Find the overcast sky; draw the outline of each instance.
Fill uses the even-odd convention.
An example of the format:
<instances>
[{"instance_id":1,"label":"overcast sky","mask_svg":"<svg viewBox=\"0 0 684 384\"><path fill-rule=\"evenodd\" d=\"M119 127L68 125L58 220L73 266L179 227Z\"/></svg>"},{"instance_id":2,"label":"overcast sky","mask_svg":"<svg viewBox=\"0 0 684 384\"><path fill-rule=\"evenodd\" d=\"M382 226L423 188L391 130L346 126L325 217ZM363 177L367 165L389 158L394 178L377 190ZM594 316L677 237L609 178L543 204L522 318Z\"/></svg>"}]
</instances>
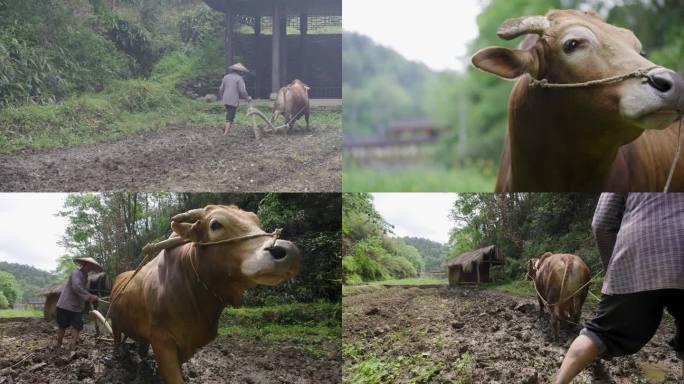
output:
<instances>
[{"instance_id":1,"label":"overcast sky","mask_svg":"<svg viewBox=\"0 0 684 384\"><path fill-rule=\"evenodd\" d=\"M464 70L466 63L466 44L477 36L478 32L476 17L482 9L481 0L431 0L409 1L385 0L343 0L343 29L363 34L370 37L376 42L392 48L410 60L423 62L434 70Z\"/></svg>"},{"instance_id":2,"label":"overcast sky","mask_svg":"<svg viewBox=\"0 0 684 384\"><path fill-rule=\"evenodd\" d=\"M64 218L55 216L62 207L67 194L45 193L40 194L28 193L0 193L0 261L4 261L29 265L47 271L52 271L57 267L57 258L66 253L57 243L62 237L69 221Z\"/></svg>"},{"instance_id":3,"label":"overcast sky","mask_svg":"<svg viewBox=\"0 0 684 384\"><path fill-rule=\"evenodd\" d=\"M389 224L394 225L394 233L396 237L408 236L425 238L442 243L447 243L449 236L449 232L454 224L449 220L448 215L456 199L456 194L452 193L373 193L375 208Z\"/></svg>"}]
</instances>

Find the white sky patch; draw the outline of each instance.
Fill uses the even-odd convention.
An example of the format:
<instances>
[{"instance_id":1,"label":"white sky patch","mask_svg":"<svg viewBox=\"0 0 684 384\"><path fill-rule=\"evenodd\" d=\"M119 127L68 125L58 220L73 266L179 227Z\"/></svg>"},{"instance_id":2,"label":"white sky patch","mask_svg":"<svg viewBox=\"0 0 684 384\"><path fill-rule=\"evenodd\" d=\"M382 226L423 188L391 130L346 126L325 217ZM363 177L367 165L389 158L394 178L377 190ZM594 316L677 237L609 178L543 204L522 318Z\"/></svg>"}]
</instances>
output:
<instances>
[{"instance_id":1,"label":"white sky patch","mask_svg":"<svg viewBox=\"0 0 684 384\"><path fill-rule=\"evenodd\" d=\"M375 208L389 224L394 225L394 235L398 237L408 236L425 238L445 244L449 238L449 232L453 225L448 216L456 199L456 194L452 193L373 193Z\"/></svg>"},{"instance_id":2,"label":"white sky patch","mask_svg":"<svg viewBox=\"0 0 684 384\"><path fill-rule=\"evenodd\" d=\"M59 193L0 193L0 261L29 265L47 271L53 271L57 265L57 259L67 252L58 244L66 230L68 223L67 219L56 215L62 208L67 195Z\"/></svg>"},{"instance_id":3,"label":"white sky patch","mask_svg":"<svg viewBox=\"0 0 684 384\"><path fill-rule=\"evenodd\" d=\"M368 36L378 43L392 48L408 59L424 63L433 70L465 70L467 63L467 43L477 37L478 33L476 18L482 9L482 0L460 0L456 1L434 0L422 0L418 2L390 0L343 0L343 30L355 32Z\"/></svg>"}]
</instances>

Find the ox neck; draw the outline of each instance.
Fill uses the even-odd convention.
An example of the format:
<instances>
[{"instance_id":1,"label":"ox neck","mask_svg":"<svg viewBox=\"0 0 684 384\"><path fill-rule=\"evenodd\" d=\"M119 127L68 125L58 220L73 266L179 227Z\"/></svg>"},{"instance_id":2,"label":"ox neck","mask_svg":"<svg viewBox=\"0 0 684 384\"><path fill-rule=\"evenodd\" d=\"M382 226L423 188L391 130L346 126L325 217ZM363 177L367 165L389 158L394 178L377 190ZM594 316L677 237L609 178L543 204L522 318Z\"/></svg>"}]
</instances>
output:
<instances>
[{"instance_id":1,"label":"ox neck","mask_svg":"<svg viewBox=\"0 0 684 384\"><path fill-rule=\"evenodd\" d=\"M582 96L583 91L558 89L529 89L528 78L522 78L513 89L509 106L509 137L511 170L512 176L511 186L514 191L600 191L606 180L621 144L634 138L617 138L614 132L620 132L619 127L610 128L618 123L606 120L602 120L590 113L580 113L562 109L569 105L573 105L576 101L569 101Z\"/></svg>"},{"instance_id":2,"label":"ox neck","mask_svg":"<svg viewBox=\"0 0 684 384\"><path fill-rule=\"evenodd\" d=\"M205 311L209 314L213 314L217 318L225 307L229 305L235 307L239 307L244 289L239 286L236 281L230 281L227 276L222 275L214 268L208 268L202 262L202 256L198 254L200 247L195 244L186 244L185 247L188 247L188 252L186 252L185 269L188 280L193 294L198 304L199 309Z\"/></svg>"}]
</instances>

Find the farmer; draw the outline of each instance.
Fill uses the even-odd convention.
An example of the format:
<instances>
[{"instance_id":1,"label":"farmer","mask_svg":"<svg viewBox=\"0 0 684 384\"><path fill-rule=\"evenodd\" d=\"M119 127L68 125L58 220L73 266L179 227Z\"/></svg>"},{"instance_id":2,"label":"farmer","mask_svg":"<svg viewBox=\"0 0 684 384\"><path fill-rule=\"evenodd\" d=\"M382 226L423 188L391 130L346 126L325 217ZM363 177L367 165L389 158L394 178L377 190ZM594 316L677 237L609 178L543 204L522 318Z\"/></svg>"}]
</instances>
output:
<instances>
[{"instance_id":1,"label":"farmer","mask_svg":"<svg viewBox=\"0 0 684 384\"><path fill-rule=\"evenodd\" d=\"M83 258L75 258L74 261L80 265L80 268L73 271L63 289L56 305L56 317L58 325L57 336L57 349L61 346L66 329L70 326L72 327L71 339L69 349L73 349L83 327L83 313L86 302L93 302L97 301L97 296L89 293L86 288L88 272L100 272L104 269L92 258L88 257Z\"/></svg>"},{"instance_id":2,"label":"farmer","mask_svg":"<svg viewBox=\"0 0 684 384\"><path fill-rule=\"evenodd\" d=\"M665 308L674 317L676 333L670 343L680 359L684 360L684 338L682 334L684 318L684 194L648 193L623 194L603 193L600 198L594 216L592 225L605 271L601 298L594 318L586 323L579 336L574 340L566 354L556 378L556 383L568 383L599 356L605 357L622 356L636 353L653 337L660 323Z\"/></svg>"},{"instance_id":3,"label":"farmer","mask_svg":"<svg viewBox=\"0 0 684 384\"><path fill-rule=\"evenodd\" d=\"M240 63L229 66L229 72L223 78L219 90L218 97L225 106L227 111L224 131L224 135L227 135L232 126L239 103L239 99L242 98L250 101L253 99L247 93L243 75L250 71Z\"/></svg>"}]
</instances>

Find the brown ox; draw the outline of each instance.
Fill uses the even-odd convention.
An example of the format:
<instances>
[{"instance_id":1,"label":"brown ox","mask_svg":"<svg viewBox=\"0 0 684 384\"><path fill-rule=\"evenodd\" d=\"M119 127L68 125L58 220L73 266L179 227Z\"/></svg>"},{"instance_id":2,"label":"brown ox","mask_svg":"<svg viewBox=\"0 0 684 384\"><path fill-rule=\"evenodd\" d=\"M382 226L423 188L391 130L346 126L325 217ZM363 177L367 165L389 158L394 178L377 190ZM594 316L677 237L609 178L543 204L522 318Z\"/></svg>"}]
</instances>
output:
<instances>
[{"instance_id":1,"label":"brown ox","mask_svg":"<svg viewBox=\"0 0 684 384\"><path fill-rule=\"evenodd\" d=\"M294 276L298 272L301 255L297 247L289 241L275 240L270 235L239 239L244 236L255 234L265 234L256 215L233 206L208 206L203 209L197 209L173 217L171 226L176 235L193 242L162 251L136 274L122 292L122 288L134 271L124 272L116 278L112 294L111 317L115 343L120 346L123 335L137 341L142 356L151 344L162 377L167 384L182 383L180 366L198 350L216 337L219 317L226 305L239 306L244 290L258 284L275 285ZM200 244L228 239L235 239L231 242L206 245Z\"/></svg>"},{"instance_id":2,"label":"brown ox","mask_svg":"<svg viewBox=\"0 0 684 384\"><path fill-rule=\"evenodd\" d=\"M288 130L294 127L295 122L303 115L305 118L307 131L310 129L309 122L309 100L308 91L311 88L297 78L288 85L282 88L277 92L276 99L273 106L273 112L270 123L274 123L277 117L282 114L288 125Z\"/></svg>"},{"instance_id":3,"label":"brown ox","mask_svg":"<svg viewBox=\"0 0 684 384\"><path fill-rule=\"evenodd\" d=\"M666 68L658 67L641 55L641 44L631 31L608 24L593 12L564 10L550 12L545 16L532 16L506 20L499 29L498 36L508 40L527 33L520 49L491 47L481 50L474 55L472 61L476 67L508 79L520 78L514 86L509 102L509 127L500 162L496 191L662 191L675 153L678 119L684 109L684 80L676 73ZM578 88L529 88L530 79L546 79L550 83L578 83L631 73L639 69L648 69L646 77L628 79L614 83ZM684 154L683 150L670 190L684 191Z\"/></svg>"},{"instance_id":4,"label":"brown ox","mask_svg":"<svg viewBox=\"0 0 684 384\"><path fill-rule=\"evenodd\" d=\"M548 304L551 315L552 325L555 339L558 340L559 334L560 320L567 320L578 323L581 313L581 309L588 293L590 276L589 269L579 256L568 254L552 254L548 252L538 259L529 259L528 264L528 276L533 280L538 294L539 310L540 319L545 305L544 301Z\"/></svg>"}]
</instances>

